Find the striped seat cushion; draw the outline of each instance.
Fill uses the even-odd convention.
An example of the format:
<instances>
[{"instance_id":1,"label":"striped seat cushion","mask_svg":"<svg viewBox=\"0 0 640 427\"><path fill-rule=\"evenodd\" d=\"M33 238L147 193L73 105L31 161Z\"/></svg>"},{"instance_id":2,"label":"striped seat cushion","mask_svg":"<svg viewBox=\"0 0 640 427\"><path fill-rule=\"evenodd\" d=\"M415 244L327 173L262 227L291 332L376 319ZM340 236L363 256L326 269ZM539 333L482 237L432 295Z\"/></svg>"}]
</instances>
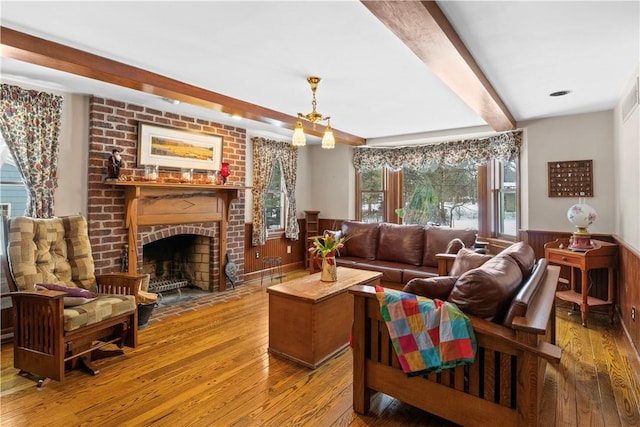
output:
<instances>
[{"instance_id":1,"label":"striped seat cushion","mask_svg":"<svg viewBox=\"0 0 640 427\"><path fill-rule=\"evenodd\" d=\"M88 303L76 306L69 307L65 307L64 312L64 331L69 332L88 325L94 324L118 315L134 311L136 307L135 297L130 295L99 295L96 299Z\"/></svg>"}]
</instances>

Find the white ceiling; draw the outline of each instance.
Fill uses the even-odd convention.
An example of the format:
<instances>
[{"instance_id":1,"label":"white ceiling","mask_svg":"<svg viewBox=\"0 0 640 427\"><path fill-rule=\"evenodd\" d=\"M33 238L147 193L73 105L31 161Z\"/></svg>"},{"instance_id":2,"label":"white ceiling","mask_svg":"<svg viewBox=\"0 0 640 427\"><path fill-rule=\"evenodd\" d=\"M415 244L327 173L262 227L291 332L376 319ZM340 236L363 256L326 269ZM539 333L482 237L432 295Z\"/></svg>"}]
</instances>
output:
<instances>
[{"instance_id":1,"label":"white ceiling","mask_svg":"<svg viewBox=\"0 0 640 427\"><path fill-rule=\"evenodd\" d=\"M64 2L0 1L1 26L13 29L131 65L186 83L293 116L311 111L311 92L305 77L315 74L323 78L317 92L318 112L331 116L332 127L367 139L369 143L428 140L428 136L466 133L460 129L489 130L484 121L433 74L419 58L358 1L79 1ZM605 110L614 108L640 59L640 1L584 1L550 2L532 1L441 1L437 2L517 122L553 116ZM185 104L173 106L154 96L2 57L0 65L3 79L67 92L93 94L244 127L267 136L289 138L293 131L251 121L234 122L228 115ZM549 93L560 90L572 91L565 97L549 97Z\"/></svg>"}]
</instances>

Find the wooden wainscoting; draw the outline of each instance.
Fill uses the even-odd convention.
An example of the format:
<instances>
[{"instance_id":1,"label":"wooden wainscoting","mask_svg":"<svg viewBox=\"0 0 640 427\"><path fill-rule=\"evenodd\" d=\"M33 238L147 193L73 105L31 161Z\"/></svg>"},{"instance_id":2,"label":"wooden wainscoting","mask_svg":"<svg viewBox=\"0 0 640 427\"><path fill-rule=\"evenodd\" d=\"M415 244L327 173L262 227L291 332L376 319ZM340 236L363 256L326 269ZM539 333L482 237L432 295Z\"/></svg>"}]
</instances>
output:
<instances>
[{"instance_id":1,"label":"wooden wainscoting","mask_svg":"<svg viewBox=\"0 0 640 427\"><path fill-rule=\"evenodd\" d=\"M244 281L248 281L260 278L262 271L267 267L263 263L264 258L269 257L281 257L282 263L282 271L285 272L303 268L304 258L304 252L306 249L306 243L302 237L297 240L288 239L284 237L284 232L271 234L263 246L252 246L252 224L248 222L245 226L245 267ZM304 236L304 219L299 219L300 236ZM290 246L290 252L287 251Z\"/></svg>"},{"instance_id":2,"label":"wooden wainscoting","mask_svg":"<svg viewBox=\"0 0 640 427\"><path fill-rule=\"evenodd\" d=\"M629 338L632 342L638 355L640 356L640 252L631 247L623 240L615 235L615 242L619 244L619 259L618 282L620 285L617 289L616 302L622 324ZM635 307L635 322L632 318L632 308Z\"/></svg>"}]
</instances>

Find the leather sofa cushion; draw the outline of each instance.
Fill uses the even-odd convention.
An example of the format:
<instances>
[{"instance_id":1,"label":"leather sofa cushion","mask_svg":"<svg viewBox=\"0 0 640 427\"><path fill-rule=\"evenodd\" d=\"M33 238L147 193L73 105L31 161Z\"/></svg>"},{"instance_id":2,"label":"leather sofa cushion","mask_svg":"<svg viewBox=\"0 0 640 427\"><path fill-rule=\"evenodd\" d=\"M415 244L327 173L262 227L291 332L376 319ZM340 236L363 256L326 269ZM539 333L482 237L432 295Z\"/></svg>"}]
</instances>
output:
<instances>
[{"instance_id":1,"label":"leather sofa cushion","mask_svg":"<svg viewBox=\"0 0 640 427\"><path fill-rule=\"evenodd\" d=\"M414 294L423 296L432 299L438 299L446 301L450 294L457 280L457 277L447 276L440 276L442 277L422 278L417 278L408 282L402 290Z\"/></svg>"},{"instance_id":2,"label":"leather sofa cushion","mask_svg":"<svg viewBox=\"0 0 640 427\"><path fill-rule=\"evenodd\" d=\"M429 227L425 229L425 248L422 261L422 266L430 266L437 267L437 263L436 254L441 253L445 253L450 242L456 238L460 239L466 247L472 248L475 243L477 232L477 230L466 230L435 227Z\"/></svg>"},{"instance_id":3,"label":"leather sofa cushion","mask_svg":"<svg viewBox=\"0 0 640 427\"><path fill-rule=\"evenodd\" d=\"M416 278L423 278L438 277L438 271L437 267L419 266L411 268L404 268L402 276L402 283L405 284Z\"/></svg>"},{"instance_id":4,"label":"leather sofa cushion","mask_svg":"<svg viewBox=\"0 0 640 427\"><path fill-rule=\"evenodd\" d=\"M503 256L510 256L518 265L524 278L529 275L533 269L535 262L535 253L532 247L526 243L521 241L509 246L499 253Z\"/></svg>"},{"instance_id":5,"label":"leather sofa cushion","mask_svg":"<svg viewBox=\"0 0 640 427\"><path fill-rule=\"evenodd\" d=\"M482 266L468 271L458 278L447 300L456 304L463 312L492 321L500 313L504 312L521 283L523 278L520 268L514 259L508 255L504 256L501 253L485 262Z\"/></svg>"},{"instance_id":6,"label":"leather sofa cushion","mask_svg":"<svg viewBox=\"0 0 640 427\"><path fill-rule=\"evenodd\" d=\"M379 239L376 260L397 262L418 266L422 263L422 259L424 244L424 227L420 225L403 225L384 223L379 226Z\"/></svg>"},{"instance_id":7,"label":"leather sofa cushion","mask_svg":"<svg viewBox=\"0 0 640 427\"><path fill-rule=\"evenodd\" d=\"M341 251L341 255L362 258L370 261L375 259L378 244L379 230L379 223L367 223L352 221L345 221L341 227L342 234L348 237L344 247Z\"/></svg>"},{"instance_id":8,"label":"leather sofa cushion","mask_svg":"<svg viewBox=\"0 0 640 427\"><path fill-rule=\"evenodd\" d=\"M470 270L481 266L493 256L477 253L472 250L467 248L464 248L457 252L456 257L449 273L450 276L455 276L457 277Z\"/></svg>"}]
</instances>

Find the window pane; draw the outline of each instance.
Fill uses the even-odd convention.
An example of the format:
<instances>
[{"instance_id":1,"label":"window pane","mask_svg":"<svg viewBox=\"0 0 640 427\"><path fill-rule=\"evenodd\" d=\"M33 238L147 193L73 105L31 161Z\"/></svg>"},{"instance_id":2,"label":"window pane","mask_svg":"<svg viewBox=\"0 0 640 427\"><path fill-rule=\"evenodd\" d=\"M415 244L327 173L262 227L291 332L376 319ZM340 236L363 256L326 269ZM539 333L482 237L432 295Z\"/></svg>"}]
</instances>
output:
<instances>
[{"instance_id":1,"label":"window pane","mask_svg":"<svg viewBox=\"0 0 640 427\"><path fill-rule=\"evenodd\" d=\"M512 236L516 236L516 215L517 209L516 186L517 185L516 178L517 177L516 162L515 161L501 163L502 175L501 187L499 191L498 206L499 217L498 226L500 234Z\"/></svg>"},{"instance_id":2,"label":"window pane","mask_svg":"<svg viewBox=\"0 0 640 427\"><path fill-rule=\"evenodd\" d=\"M403 169L403 199L404 205L401 214L404 224L414 224L447 226L453 228L478 228L477 173L477 168L473 165L452 167L440 167L426 171L414 171L407 169Z\"/></svg>"},{"instance_id":3,"label":"window pane","mask_svg":"<svg viewBox=\"0 0 640 427\"><path fill-rule=\"evenodd\" d=\"M29 194L26 186L11 154L3 139L0 135L0 205L2 208L2 215L20 216L25 214L27 202L28 202Z\"/></svg>"},{"instance_id":4,"label":"window pane","mask_svg":"<svg viewBox=\"0 0 640 427\"><path fill-rule=\"evenodd\" d=\"M281 166L279 161L276 161L274 165L274 169L266 197L265 203L267 228L271 230L284 228L284 201L282 177Z\"/></svg>"},{"instance_id":5,"label":"window pane","mask_svg":"<svg viewBox=\"0 0 640 427\"><path fill-rule=\"evenodd\" d=\"M361 209L362 217L362 221L371 223L374 222L383 222L384 218L383 212L384 200L384 196L382 192L362 192L362 205Z\"/></svg>"},{"instance_id":6,"label":"window pane","mask_svg":"<svg viewBox=\"0 0 640 427\"><path fill-rule=\"evenodd\" d=\"M499 233L512 236L516 236L516 195L515 191L500 191L500 210Z\"/></svg>"},{"instance_id":7,"label":"window pane","mask_svg":"<svg viewBox=\"0 0 640 427\"><path fill-rule=\"evenodd\" d=\"M363 222L380 222L384 221L384 202L383 175L384 169L381 167L378 169L361 173L361 198L362 202L361 211L361 217Z\"/></svg>"}]
</instances>

